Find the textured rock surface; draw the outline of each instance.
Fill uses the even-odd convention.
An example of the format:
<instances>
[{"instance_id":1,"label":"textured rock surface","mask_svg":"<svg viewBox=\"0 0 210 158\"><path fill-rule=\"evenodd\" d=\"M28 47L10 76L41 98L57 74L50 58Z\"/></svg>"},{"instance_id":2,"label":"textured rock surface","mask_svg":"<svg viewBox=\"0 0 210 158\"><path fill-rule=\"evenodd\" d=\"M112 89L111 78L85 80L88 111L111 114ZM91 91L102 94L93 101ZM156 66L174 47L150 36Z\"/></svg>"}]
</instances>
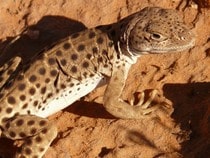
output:
<instances>
[{"instance_id":1,"label":"textured rock surface","mask_svg":"<svg viewBox=\"0 0 210 158\"><path fill-rule=\"evenodd\" d=\"M130 1L122 0L76 0L78 1L70 0L8 0L0 2L0 8L1 12L0 19L0 49L6 53L1 55L0 62L1 64L8 60L11 56L18 55L26 61L46 46L74 32L80 31L86 27L93 27L98 25L112 23L147 6L158 6L166 8L177 8L182 11L186 22L191 23L194 30L197 35L196 40L196 46L189 51L167 55L152 55L144 56L132 67L123 96L124 99L129 99L133 93L156 88L159 92L156 102L163 106L175 109L171 116L165 116L159 113L157 118L138 120L122 120L114 118L105 111L100 100L100 96L103 96L104 87L96 90L92 93L63 111L59 112L50 118L59 127L59 134L44 158L101 158L134 158L165 157L169 158L188 157L210 157L210 65L210 11L208 8L210 4L207 0L186 1L174 0L176 1L158 0L143 1L135 0ZM7 158L11 157L17 148L12 148L13 142L6 139L0 139L0 155ZM21 34L21 38L8 46L8 44L17 34ZM33 31L26 31L22 34L24 29ZM92 103L95 99L98 103Z\"/></svg>"}]
</instances>

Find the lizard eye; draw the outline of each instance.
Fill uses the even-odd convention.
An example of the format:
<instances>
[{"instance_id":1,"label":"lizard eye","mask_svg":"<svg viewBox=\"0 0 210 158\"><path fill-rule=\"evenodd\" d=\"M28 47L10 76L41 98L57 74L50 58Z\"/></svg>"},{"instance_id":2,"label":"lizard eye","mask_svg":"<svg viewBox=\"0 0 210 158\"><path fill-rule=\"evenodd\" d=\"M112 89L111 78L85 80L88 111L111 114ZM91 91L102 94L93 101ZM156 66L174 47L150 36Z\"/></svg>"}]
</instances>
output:
<instances>
[{"instance_id":1,"label":"lizard eye","mask_svg":"<svg viewBox=\"0 0 210 158\"><path fill-rule=\"evenodd\" d=\"M164 39L165 38L161 35L157 33L152 33L151 35L151 39L159 41Z\"/></svg>"},{"instance_id":2,"label":"lizard eye","mask_svg":"<svg viewBox=\"0 0 210 158\"><path fill-rule=\"evenodd\" d=\"M152 37L156 39L159 39L160 37L160 35L158 34L154 34L156 33L152 34Z\"/></svg>"}]
</instances>

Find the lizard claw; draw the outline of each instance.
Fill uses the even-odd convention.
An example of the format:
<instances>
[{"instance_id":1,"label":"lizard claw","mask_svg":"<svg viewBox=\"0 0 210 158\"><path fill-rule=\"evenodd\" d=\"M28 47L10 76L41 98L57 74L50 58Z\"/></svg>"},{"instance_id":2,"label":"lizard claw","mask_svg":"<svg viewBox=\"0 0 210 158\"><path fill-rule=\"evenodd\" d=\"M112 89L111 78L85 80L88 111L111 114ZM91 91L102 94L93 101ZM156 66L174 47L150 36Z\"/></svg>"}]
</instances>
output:
<instances>
[{"instance_id":1,"label":"lizard claw","mask_svg":"<svg viewBox=\"0 0 210 158\"><path fill-rule=\"evenodd\" d=\"M142 107L142 109L147 109L150 105L154 99L157 94L158 91L155 89L149 94L150 96L149 99L145 103L143 103L144 102L144 98L143 99L140 99L140 101L138 103L137 106L141 106ZM142 102L141 100L143 100Z\"/></svg>"},{"instance_id":2,"label":"lizard claw","mask_svg":"<svg viewBox=\"0 0 210 158\"><path fill-rule=\"evenodd\" d=\"M137 104L134 104L135 100L134 94L132 97L129 102L131 106L141 106L143 110L144 109L147 109L150 105L154 99L157 94L157 90L155 89L148 95L150 95L149 99L145 102L145 94L146 93L142 92L138 94L138 98L140 98L140 99Z\"/></svg>"},{"instance_id":3,"label":"lizard claw","mask_svg":"<svg viewBox=\"0 0 210 158\"><path fill-rule=\"evenodd\" d=\"M129 102L130 105L133 106L141 108L142 114L145 115L146 115L157 109L159 107L155 106L149 107L157 94L158 91L155 88L149 95L149 99L145 101L145 94L146 93L142 92L138 94L138 98L140 98L138 102L136 103L138 104L134 104L135 100L134 94L132 97Z\"/></svg>"}]
</instances>

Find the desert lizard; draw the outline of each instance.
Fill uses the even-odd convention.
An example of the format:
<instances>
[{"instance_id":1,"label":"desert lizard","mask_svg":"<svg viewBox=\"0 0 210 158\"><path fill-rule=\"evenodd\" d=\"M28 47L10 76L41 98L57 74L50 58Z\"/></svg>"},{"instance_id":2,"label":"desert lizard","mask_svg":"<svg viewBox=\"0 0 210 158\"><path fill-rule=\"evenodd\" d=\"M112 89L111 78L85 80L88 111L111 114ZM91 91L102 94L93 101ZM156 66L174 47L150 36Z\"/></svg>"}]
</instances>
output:
<instances>
[{"instance_id":1,"label":"desert lizard","mask_svg":"<svg viewBox=\"0 0 210 158\"><path fill-rule=\"evenodd\" d=\"M57 128L45 118L68 106L100 85L104 79L109 78L108 84L104 96L104 106L107 111L116 117L126 119L132 118L137 119L141 118L146 113L153 111L152 107L148 107L148 103L145 105L133 106L120 99L130 67L136 62L139 57L145 54L162 53L168 53L180 51L188 49L194 46L195 40L193 33L190 29L183 21L179 14L174 10L158 8L159 7L147 7L140 11L127 17L116 23L89 29L76 33L55 44L52 48L41 53L32 59L30 63L20 66L21 59L16 57L4 65L0 69L1 74L0 105L0 128L2 135L13 140L20 139L24 140L21 150L16 154L15 158L41 158L45 153L57 134ZM11 75L8 75L9 70Z\"/></svg>"}]
</instances>

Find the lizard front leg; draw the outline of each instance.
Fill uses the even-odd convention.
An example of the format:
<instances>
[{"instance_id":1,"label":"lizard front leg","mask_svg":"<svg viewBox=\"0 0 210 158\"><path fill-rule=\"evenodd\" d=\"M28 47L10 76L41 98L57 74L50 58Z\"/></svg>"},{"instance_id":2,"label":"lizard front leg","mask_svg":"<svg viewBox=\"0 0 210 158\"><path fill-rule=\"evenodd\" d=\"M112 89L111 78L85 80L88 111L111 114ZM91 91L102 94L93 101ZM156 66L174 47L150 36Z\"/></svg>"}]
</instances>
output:
<instances>
[{"instance_id":1,"label":"lizard front leg","mask_svg":"<svg viewBox=\"0 0 210 158\"><path fill-rule=\"evenodd\" d=\"M155 89L152 93L151 97L144 105L141 99L138 104L135 106L132 105L132 102L129 104L120 98L124 87L125 86L125 82L127 78L128 72L128 65L126 66L121 65L119 69L119 67L114 67L113 70L112 75L105 91L104 98L104 106L108 112L114 116L119 118L130 119L138 119L146 116L144 115L147 114L155 110L157 108L155 107L149 107L149 105L155 96L157 94L156 93Z\"/></svg>"}]
</instances>

